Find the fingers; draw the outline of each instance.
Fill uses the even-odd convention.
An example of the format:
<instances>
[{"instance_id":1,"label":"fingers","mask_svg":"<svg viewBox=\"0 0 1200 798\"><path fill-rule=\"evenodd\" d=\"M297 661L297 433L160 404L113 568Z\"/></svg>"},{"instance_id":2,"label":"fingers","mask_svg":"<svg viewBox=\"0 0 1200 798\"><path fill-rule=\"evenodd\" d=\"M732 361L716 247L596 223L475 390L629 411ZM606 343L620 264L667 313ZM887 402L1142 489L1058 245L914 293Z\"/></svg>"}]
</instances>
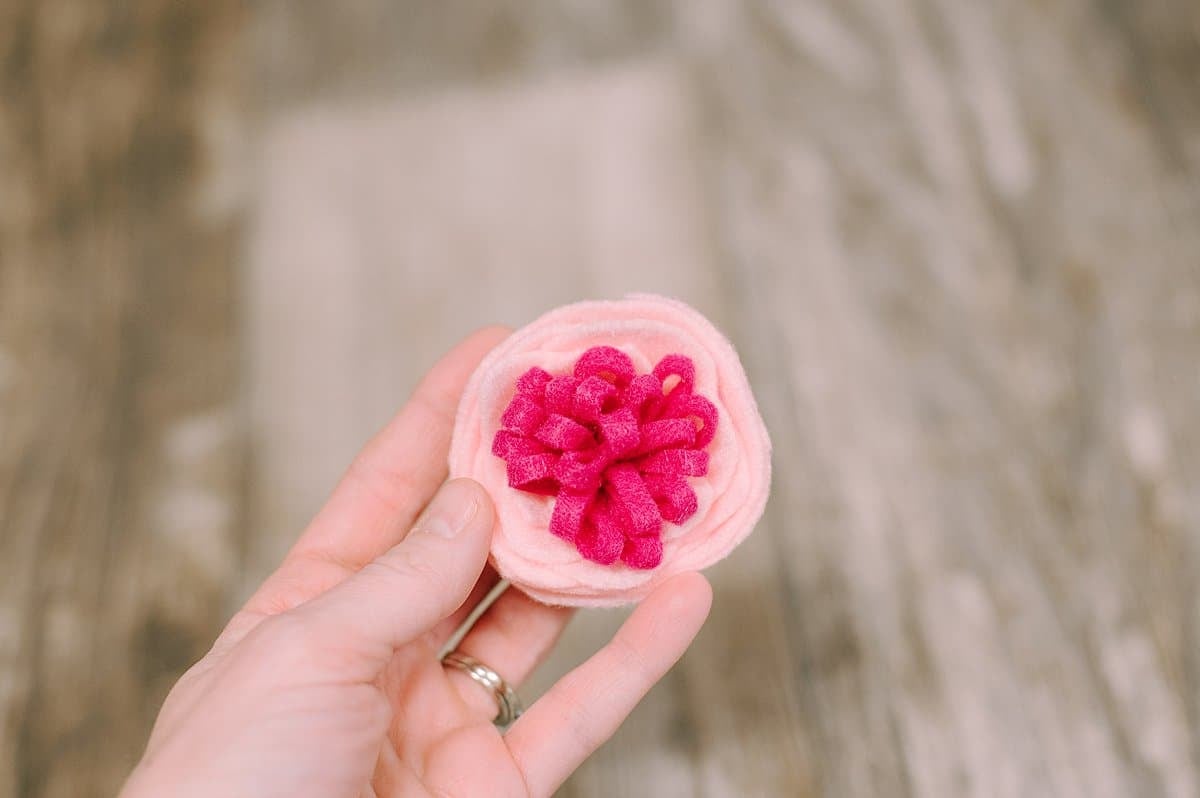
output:
<instances>
[{"instance_id":1,"label":"fingers","mask_svg":"<svg viewBox=\"0 0 1200 798\"><path fill-rule=\"evenodd\" d=\"M549 796L597 747L609 738L647 692L682 655L706 619L711 603L711 589L702 575L692 573L673 577L646 598L604 648L557 683L516 722L504 738L533 796Z\"/></svg>"},{"instance_id":2,"label":"fingers","mask_svg":"<svg viewBox=\"0 0 1200 798\"><path fill-rule=\"evenodd\" d=\"M391 658L395 649L427 631L462 605L484 568L495 512L486 491L476 482L459 478L444 485L405 539L327 592L268 623L302 631L306 639L319 642L319 649L338 665L339 675L349 680L372 679Z\"/></svg>"},{"instance_id":3,"label":"fingers","mask_svg":"<svg viewBox=\"0 0 1200 798\"><path fill-rule=\"evenodd\" d=\"M470 594L461 607L434 627L430 633L431 642L435 647L440 648L451 640L475 609L496 587L501 578L490 564L485 566Z\"/></svg>"},{"instance_id":4,"label":"fingers","mask_svg":"<svg viewBox=\"0 0 1200 798\"><path fill-rule=\"evenodd\" d=\"M399 542L421 508L445 478L447 453L456 409L465 384L481 358L507 334L506 328L490 327L477 331L444 356L419 384L406 406L368 443L281 566L248 602L246 609L252 616L273 614L290 609L328 589Z\"/></svg>"},{"instance_id":5,"label":"fingers","mask_svg":"<svg viewBox=\"0 0 1200 798\"><path fill-rule=\"evenodd\" d=\"M321 553L339 562L361 566L398 542L397 533L408 528L426 501L446 477L446 460L457 407L464 386L481 358L509 333L506 328L490 327L477 331L444 356L420 383L408 403L394 419L370 441L356 459L332 496L294 548L297 553Z\"/></svg>"},{"instance_id":6,"label":"fingers","mask_svg":"<svg viewBox=\"0 0 1200 798\"><path fill-rule=\"evenodd\" d=\"M514 588L508 588L482 616L457 647L459 651L486 663L511 685L517 688L549 654L574 613L573 609L548 606L536 601ZM447 674L468 706L478 709L481 718L488 719L496 714L496 702L465 674L457 670L446 670Z\"/></svg>"}]
</instances>

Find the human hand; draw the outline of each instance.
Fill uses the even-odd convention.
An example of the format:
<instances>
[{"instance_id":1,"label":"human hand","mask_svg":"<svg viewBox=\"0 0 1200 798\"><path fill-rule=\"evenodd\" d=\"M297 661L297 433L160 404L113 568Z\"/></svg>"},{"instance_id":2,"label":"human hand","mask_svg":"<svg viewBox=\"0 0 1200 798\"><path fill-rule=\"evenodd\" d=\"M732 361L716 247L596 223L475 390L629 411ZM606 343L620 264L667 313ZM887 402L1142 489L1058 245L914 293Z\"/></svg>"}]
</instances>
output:
<instances>
[{"instance_id":1,"label":"human hand","mask_svg":"<svg viewBox=\"0 0 1200 798\"><path fill-rule=\"evenodd\" d=\"M495 512L483 487L467 479L442 484L455 407L466 380L482 355L505 335L489 328L463 342L435 366L397 417L368 444L291 552L223 631L208 654L185 673L166 699L143 758L124 787L122 796L379 796L548 796L614 731L648 690L682 654L707 616L712 594L703 576L688 573L669 580L642 602L608 645L557 683L502 735L491 723L498 710L492 695L461 672L441 666L436 652L499 579L485 564ZM489 665L516 687L549 652L570 617L570 610L540 604L510 589L479 620L457 649Z\"/></svg>"}]
</instances>

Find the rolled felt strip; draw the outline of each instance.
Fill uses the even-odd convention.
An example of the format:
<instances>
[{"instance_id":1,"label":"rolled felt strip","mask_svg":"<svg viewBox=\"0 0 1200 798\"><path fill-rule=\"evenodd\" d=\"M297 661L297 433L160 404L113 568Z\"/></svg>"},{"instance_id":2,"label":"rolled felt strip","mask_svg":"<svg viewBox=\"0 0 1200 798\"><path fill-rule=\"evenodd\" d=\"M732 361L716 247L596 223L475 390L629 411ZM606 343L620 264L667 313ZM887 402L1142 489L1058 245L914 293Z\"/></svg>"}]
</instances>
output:
<instances>
[{"instance_id":1,"label":"rolled felt strip","mask_svg":"<svg viewBox=\"0 0 1200 798\"><path fill-rule=\"evenodd\" d=\"M673 574L702 569L727 556L752 530L765 508L770 482L770 441L739 358L730 342L699 312L674 299L642 294L615 301L586 301L555 309L514 333L485 357L468 383L459 406L449 460L451 477L471 477L487 487L498 508L490 555L495 570L529 595L551 605L610 606L636 602Z\"/></svg>"}]
</instances>

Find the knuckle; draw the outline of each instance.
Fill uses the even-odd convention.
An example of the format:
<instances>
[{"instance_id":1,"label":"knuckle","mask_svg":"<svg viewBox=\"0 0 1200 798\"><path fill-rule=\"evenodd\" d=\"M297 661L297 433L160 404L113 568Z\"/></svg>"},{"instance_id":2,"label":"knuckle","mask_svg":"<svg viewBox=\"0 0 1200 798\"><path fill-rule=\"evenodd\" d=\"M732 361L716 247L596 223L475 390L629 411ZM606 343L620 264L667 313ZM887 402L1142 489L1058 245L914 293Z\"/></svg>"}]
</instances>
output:
<instances>
[{"instance_id":1,"label":"knuckle","mask_svg":"<svg viewBox=\"0 0 1200 798\"><path fill-rule=\"evenodd\" d=\"M389 468L367 450L355 457L347 471L346 478L356 483L364 489L368 495L393 514L400 514L404 511L403 503L399 497L406 495L412 487L410 475Z\"/></svg>"},{"instance_id":2,"label":"knuckle","mask_svg":"<svg viewBox=\"0 0 1200 798\"><path fill-rule=\"evenodd\" d=\"M428 387L424 387L419 389L410 397L409 406L428 417L434 424L453 426L457 401L451 401L452 397Z\"/></svg>"},{"instance_id":3,"label":"knuckle","mask_svg":"<svg viewBox=\"0 0 1200 798\"><path fill-rule=\"evenodd\" d=\"M294 656L301 659L306 659L321 649L320 637L311 619L300 613L286 612L266 619L251 632L248 642L256 648L275 657L285 657Z\"/></svg>"},{"instance_id":4,"label":"knuckle","mask_svg":"<svg viewBox=\"0 0 1200 798\"><path fill-rule=\"evenodd\" d=\"M421 546L413 545L401 545L384 554L367 566L373 575L383 579L440 583L446 578L445 567L436 555Z\"/></svg>"},{"instance_id":5,"label":"knuckle","mask_svg":"<svg viewBox=\"0 0 1200 798\"><path fill-rule=\"evenodd\" d=\"M565 710L564 715L566 719L566 739L570 740L578 750L580 756L587 756L604 742L604 737L598 730L598 726L591 707L580 701L570 701Z\"/></svg>"},{"instance_id":6,"label":"knuckle","mask_svg":"<svg viewBox=\"0 0 1200 798\"><path fill-rule=\"evenodd\" d=\"M618 671L627 675L629 679L637 683L653 682L657 680L655 676L655 670L647 661L643 652L623 635L619 634L610 641L610 646L617 662Z\"/></svg>"}]
</instances>

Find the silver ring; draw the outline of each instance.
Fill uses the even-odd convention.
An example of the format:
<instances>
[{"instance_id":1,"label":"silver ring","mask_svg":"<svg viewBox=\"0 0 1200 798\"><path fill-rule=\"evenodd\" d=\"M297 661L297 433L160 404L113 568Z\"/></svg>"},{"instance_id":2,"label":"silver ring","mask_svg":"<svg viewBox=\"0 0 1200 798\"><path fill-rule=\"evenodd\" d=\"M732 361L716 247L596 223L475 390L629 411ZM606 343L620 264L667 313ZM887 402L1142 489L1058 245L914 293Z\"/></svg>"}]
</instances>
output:
<instances>
[{"instance_id":1,"label":"silver ring","mask_svg":"<svg viewBox=\"0 0 1200 798\"><path fill-rule=\"evenodd\" d=\"M503 728L509 726L523 713L524 709L515 691L496 671L474 658L456 651L452 651L441 658L443 666L449 666L464 672L473 680L492 693L498 706L498 713L492 722L497 726Z\"/></svg>"}]
</instances>

